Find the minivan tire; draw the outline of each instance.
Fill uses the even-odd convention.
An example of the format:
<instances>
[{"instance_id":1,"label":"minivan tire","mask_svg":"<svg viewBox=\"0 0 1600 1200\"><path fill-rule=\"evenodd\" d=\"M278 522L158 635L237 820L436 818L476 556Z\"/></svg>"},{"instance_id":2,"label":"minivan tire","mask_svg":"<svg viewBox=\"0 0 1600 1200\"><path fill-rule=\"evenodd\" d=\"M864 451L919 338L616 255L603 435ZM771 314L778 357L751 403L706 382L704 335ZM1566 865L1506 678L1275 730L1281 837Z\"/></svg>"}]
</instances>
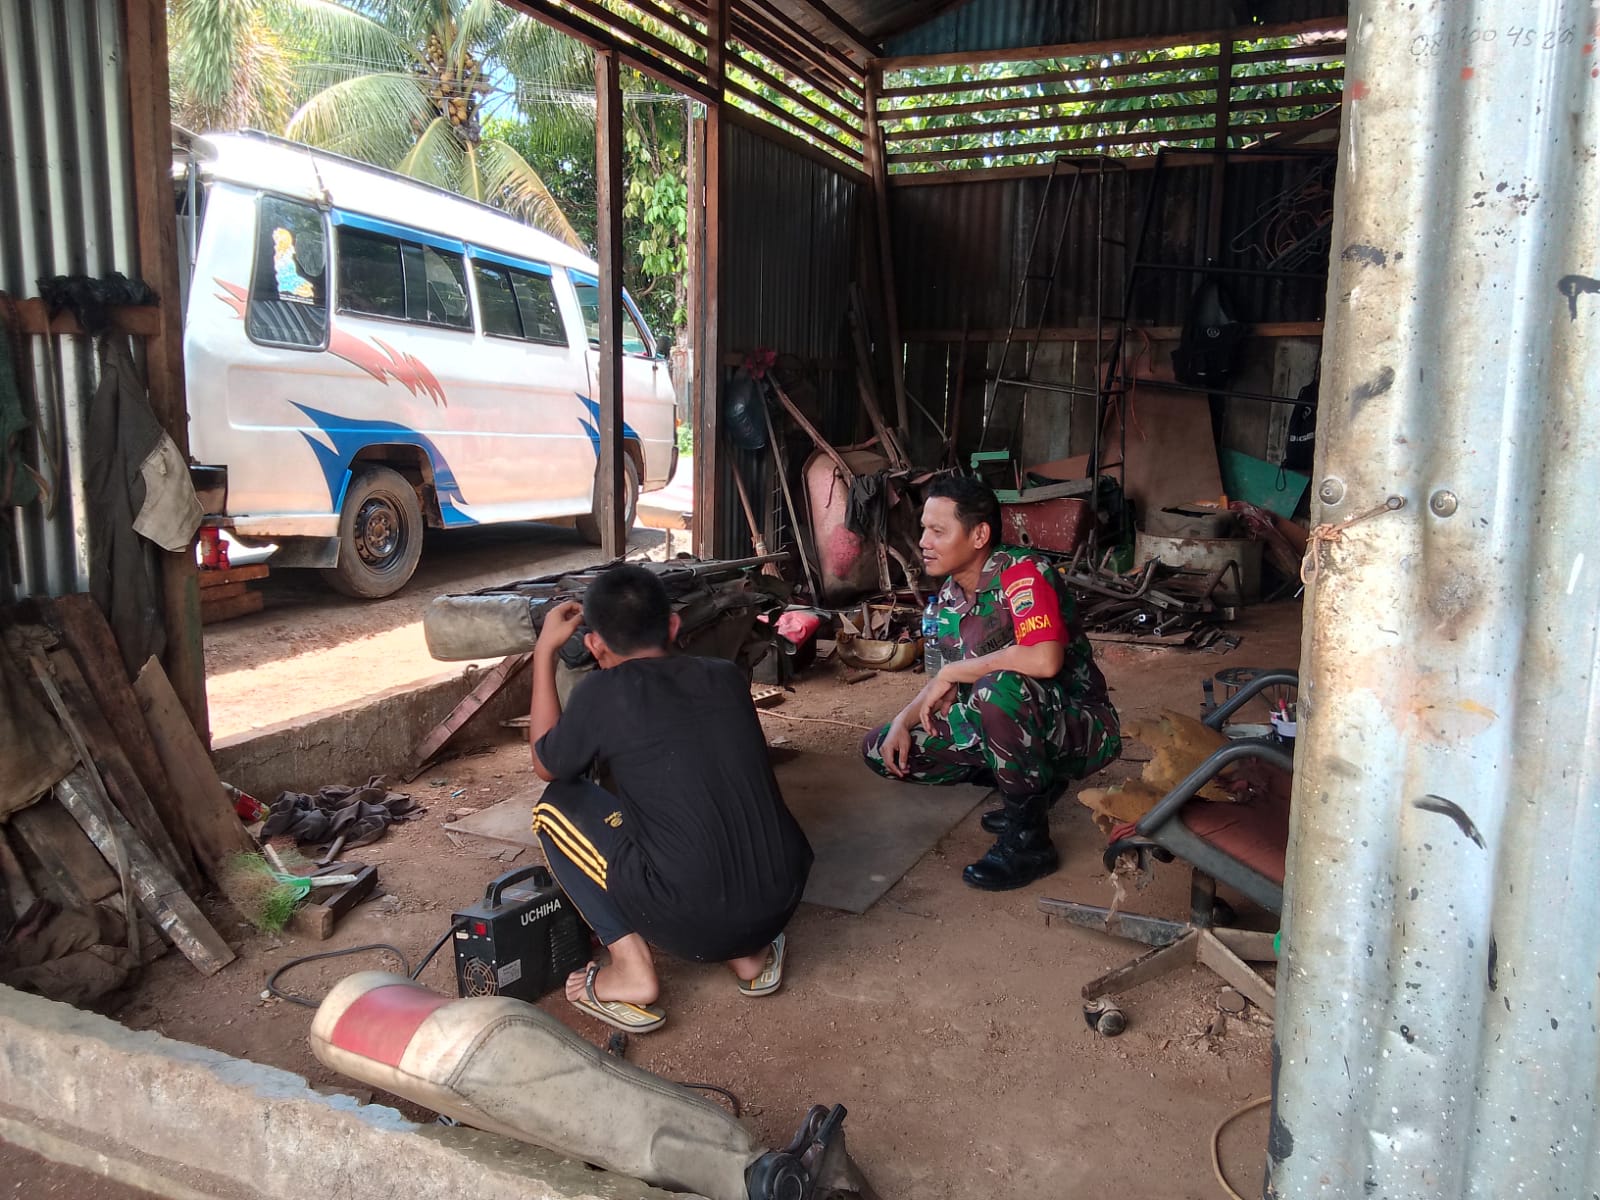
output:
<instances>
[{"instance_id":1,"label":"minivan tire","mask_svg":"<svg viewBox=\"0 0 1600 1200\"><path fill-rule=\"evenodd\" d=\"M638 471L631 457L624 456L623 465L625 488L624 538L632 530L636 519L640 486ZM576 517L576 527L581 536L592 545L600 545L602 541L601 530L600 499L597 479L592 513Z\"/></svg>"},{"instance_id":2,"label":"minivan tire","mask_svg":"<svg viewBox=\"0 0 1600 1200\"><path fill-rule=\"evenodd\" d=\"M417 494L410 482L391 468L376 466L361 469L350 482L340 513L337 565L324 571L325 580L335 591L359 599L379 599L396 593L411 579L420 558L423 536L423 518Z\"/></svg>"}]
</instances>

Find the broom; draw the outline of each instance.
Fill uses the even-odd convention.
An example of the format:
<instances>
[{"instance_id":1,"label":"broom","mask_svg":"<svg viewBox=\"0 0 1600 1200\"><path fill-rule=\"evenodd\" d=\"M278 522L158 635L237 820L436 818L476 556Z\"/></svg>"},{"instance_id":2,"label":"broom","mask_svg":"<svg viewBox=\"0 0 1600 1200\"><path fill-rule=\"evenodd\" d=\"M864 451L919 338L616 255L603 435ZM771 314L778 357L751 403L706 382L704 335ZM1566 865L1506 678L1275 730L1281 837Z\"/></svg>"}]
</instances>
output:
<instances>
[{"instance_id":1,"label":"broom","mask_svg":"<svg viewBox=\"0 0 1600 1200\"><path fill-rule=\"evenodd\" d=\"M241 853L230 858L224 872L224 888L244 916L259 930L278 933L286 926L295 909L315 888L344 885L355 881L355 875L331 875L312 878L300 873L314 865L290 847L281 848L269 842L260 853Z\"/></svg>"}]
</instances>

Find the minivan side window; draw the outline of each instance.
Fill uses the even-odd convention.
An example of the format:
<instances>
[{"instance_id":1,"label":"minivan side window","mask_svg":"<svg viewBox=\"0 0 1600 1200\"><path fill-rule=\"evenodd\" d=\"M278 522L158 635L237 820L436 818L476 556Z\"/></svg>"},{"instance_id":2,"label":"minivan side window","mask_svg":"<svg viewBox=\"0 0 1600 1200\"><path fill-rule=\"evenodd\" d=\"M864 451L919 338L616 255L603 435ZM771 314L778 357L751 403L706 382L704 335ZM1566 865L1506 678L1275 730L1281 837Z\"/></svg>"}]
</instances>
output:
<instances>
[{"instance_id":1,"label":"minivan side window","mask_svg":"<svg viewBox=\"0 0 1600 1200\"><path fill-rule=\"evenodd\" d=\"M462 257L456 253L343 224L338 230L339 269L337 286L339 311L446 328L468 330L472 323Z\"/></svg>"},{"instance_id":2,"label":"minivan side window","mask_svg":"<svg viewBox=\"0 0 1600 1200\"><path fill-rule=\"evenodd\" d=\"M485 334L519 339L547 345L566 346L568 342L550 277L486 261L475 259L473 266Z\"/></svg>"},{"instance_id":3,"label":"minivan side window","mask_svg":"<svg viewBox=\"0 0 1600 1200\"><path fill-rule=\"evenodd\" d=\"M255 263L246 316L246 333L256 343L305 350L321 350L327 342L327 248L322 213L312 205L264 194L258 201Z\"/></svg>"},{"instance_id":4,"label":"minivan side window","mask_svg":"<svg viewBox=\"0 0 1600 1200\"><path fill-rule=\"evenodd\" d=\"M599 345L599 306L598 285L573 275L572 280L579 303L588 339L591 345ZM623 352L630 355L645 355L649 352L648 345L629 306L625 302L623 306L622 344Z\"/></svg>"}]
</instances>

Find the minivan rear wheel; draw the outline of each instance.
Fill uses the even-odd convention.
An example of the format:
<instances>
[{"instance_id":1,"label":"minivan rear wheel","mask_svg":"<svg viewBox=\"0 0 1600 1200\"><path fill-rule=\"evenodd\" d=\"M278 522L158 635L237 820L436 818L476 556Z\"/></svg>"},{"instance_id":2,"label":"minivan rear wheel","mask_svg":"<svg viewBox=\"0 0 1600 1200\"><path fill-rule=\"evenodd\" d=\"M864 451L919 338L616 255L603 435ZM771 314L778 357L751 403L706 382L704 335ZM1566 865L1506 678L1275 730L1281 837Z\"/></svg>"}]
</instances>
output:
<instances>
[{"instance_id":1,"label":"minivan rear wheel","mask_svg":"<svg viewBox=\"0 0 1600 1200\"><path fill-rule=\"evenodd\" d=\"M423 519L416 491L402 475L387 467L367 467L352 479L340 513L338 565L323 572L330 587L353 598L376 599L392 595L407 583L416 569L422 549Z\"/></svg>"},{"instance_id":2,"label":"minivan rear wheel","mask_svg":"<svg viewBox=\"0 0 1600 1200\"><path fill-rule=\"evenodd\" d=\"M632 530L636 518L640 484L638 471L631 457L625 456L623 461L624 483L624 537ZM578 516L575 523L580 535L591 544L600 545L602 541L598 479L591 513Z\"/></svg>"}]
</instances>

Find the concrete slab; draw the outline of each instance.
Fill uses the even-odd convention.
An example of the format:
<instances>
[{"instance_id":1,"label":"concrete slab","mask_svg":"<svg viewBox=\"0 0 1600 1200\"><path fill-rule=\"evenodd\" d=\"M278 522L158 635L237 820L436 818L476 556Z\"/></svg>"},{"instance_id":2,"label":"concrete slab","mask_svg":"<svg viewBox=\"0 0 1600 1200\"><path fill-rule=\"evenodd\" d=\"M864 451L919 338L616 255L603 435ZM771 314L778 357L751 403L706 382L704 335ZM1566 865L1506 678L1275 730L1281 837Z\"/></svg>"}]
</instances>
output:
<instances>
[{"instance_id":1,"label":"concrete slab","mask_svg":"<svg viewBox=\"0 0 1600 1200\"><path fill-rule=\"evenodd\" d=\"M671 1194L505 1138L462 1128L417 1125L392 1108L316 1093L299 1076L148 1032L129 1030L106 1018L0 986L0 1137L56 1161L93 1171L174 1200L302 1200L309 1196L400 1196L416 1200L670 1200Z\"/></svg>"},{"instance_id":2,"label":"concrete slab","mask_svg":"<svg viewBox=\"0 0 1600 1200\"><path fill-rule=\"evenodd\" d=\"M312 792L327 784L358 784L374 773L388 774L390 785L405 791L397 775L423 737L448 715L477 682L477 674L454 669L418 683L393 688L372 697L215 740L212 755L220 778L267 802L284 790ZM523 671L456 735L459 744L511 717L526 714L528 705L527 675Z\"/></svg>"}]
</instances>

